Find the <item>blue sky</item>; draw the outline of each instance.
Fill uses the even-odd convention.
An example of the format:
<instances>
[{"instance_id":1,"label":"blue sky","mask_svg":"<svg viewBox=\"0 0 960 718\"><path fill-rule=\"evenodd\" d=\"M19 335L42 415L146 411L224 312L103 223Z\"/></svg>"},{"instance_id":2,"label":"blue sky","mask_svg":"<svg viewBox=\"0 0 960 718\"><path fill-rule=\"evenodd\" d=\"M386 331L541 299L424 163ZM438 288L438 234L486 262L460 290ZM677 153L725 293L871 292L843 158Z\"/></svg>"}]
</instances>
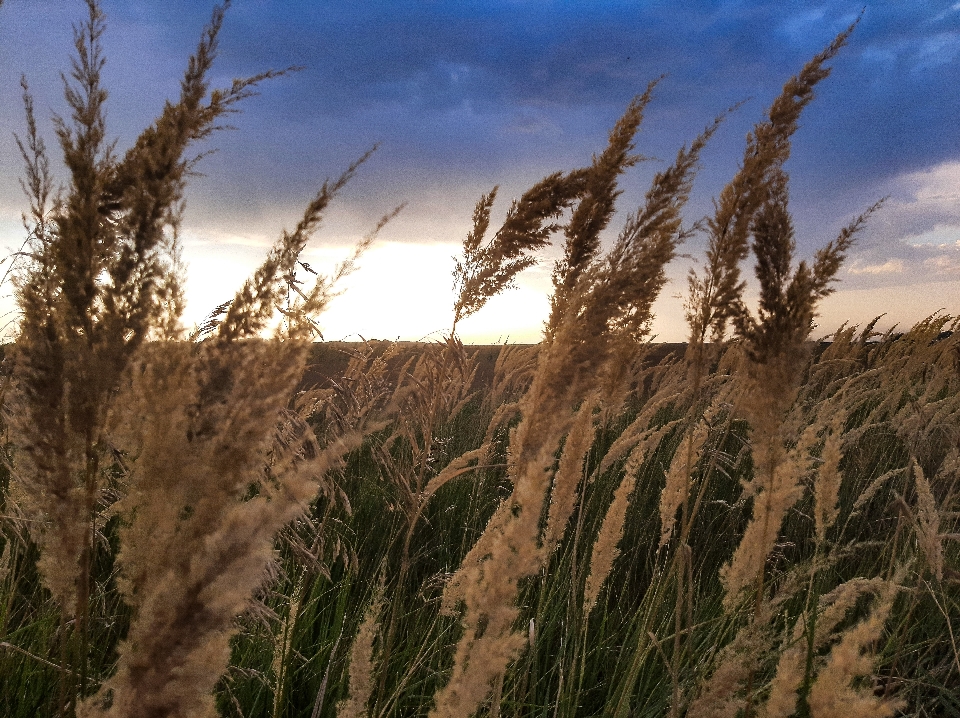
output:
<instances>
[{"instance_id":1,"label":"blue sky","mask_svg":"<svg viewBox=\"0 0 960 718\"><path fill-rule=\"evenodd\" d=\"M307 254L312 265L332 264L388 210L403 201L408 207L383 233L322 322L330 339L352 336L417 339L450 326L452 257L467 229L478 196L499 183L501 216L509 200L546 173L585 165L602 147L611 124L648 81L664 74L638 139L637 151L651 158L625 178L619 207L624 215L635 207L653 173L722 109L746 99L708 147L686 216L689 224L710 211L712 199L736 170L746 133L767 108L786 79L862 12L862 20L802 119L789 166L800 253L810 255L852 217L882 195L891 199L869 225L841 276L838 292L824 304L820 325L824 334L844 320L862 323L886 311L888 322L908 323L938 309L960 309L960 2L609 2L488 1L321 2L236 0L225 22L214 85L268 68L302 65L303 71L271 82L231 121L238 129L216 135L189 192L183 242L190 269L190 322L229 296L284 226L290 227L319 184L377 141L382 147L343 194ZM103 0L109 26L106 37L109 130L122 150L178 90L179 77L213 4L180 0L157 3ZM0 246L17 247L23 203L13 133L24 130L18 87L21 72L30 80L47 143L55 146L49 115L64 108L58 71L69 66L71 24L85 14L80 0L7 0L0 10ZM551 257L546 251L543 264L524 275L516 288L461 327L466 340L535 341L546 314ZM703 237L690 239L657 308L660 339L683 339L681 300L686 270L702 257Z\"/></svg>"}]
</instances>

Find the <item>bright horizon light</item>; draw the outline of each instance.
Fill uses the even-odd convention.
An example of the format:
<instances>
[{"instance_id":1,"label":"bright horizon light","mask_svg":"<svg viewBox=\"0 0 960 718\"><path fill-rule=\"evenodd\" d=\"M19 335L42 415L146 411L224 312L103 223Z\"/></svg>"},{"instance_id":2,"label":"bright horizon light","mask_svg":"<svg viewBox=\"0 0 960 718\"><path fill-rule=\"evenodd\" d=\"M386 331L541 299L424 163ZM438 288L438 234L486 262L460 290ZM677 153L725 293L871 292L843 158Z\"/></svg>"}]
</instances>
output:
<instances>
[{"instance_id":1,"label":"bright horizon light","mask_svg":"<svg viewBox=\"0 0 960 718\"><path fill-rule=\"evenodd\" d=\"M285 226L291 226L320 184L377 142L381 148L341 193L303 258L327 274L384 213L405 202L404 212L384 229L320 321L326 338L431 339L448 332L452 318L452 256L458 254L478 197L500 185L492 232L512 199L548 173L587 165L630 100L664 72L637 138L636 151L650 158L624 176L617 214L603 238L610 246L627 215L641 201L651 178L720 111L746 98L753 98L729 116L706 149L684 221L687 226L704 216L742 159L744 138L791 75L858 16L859 24L801 119L788 164L799 257L808 259L854 217L884 195L889 201L869 220L816 321L822 336L845 322L862 325L884 313L880 326L907 326L939 310L960 312L960 97L960 6L947 1L869 6L850 0L831 0L812 10L768 0L730 4L701 2L657 6L601 0L594 3L363 3L238 3L228 11L212 82L217 87L269 67L304 66L304 70L268 83L231 120L238 131L218 133L195 151L219 150L198 165L203 176L189 178L182 235L187 266L187 328L235 293ZM25 131L19 81L22 72L31 84L40 129L58 182L66 181L50 117L65 110L59 72L70 67L71 23L83 19L83 2L7 0L0 9L0 202L0 251L16 252L23 239L19 216L27 204L17 181L22 167L12 133ZM105 37L108 134L121 154L178 90L180 75L214 4L175 0L155 4L102 0L108 23ZM538 342L549 308L550 272L563 238L557 236L538 266L522 274L510 289L457 328L466 343ZM687 335L683 309L687 271L703 264L703 234L689 240L670 269L651 330L657 341L684 341ZM0 287L0 316L13 317L11 286ZM742 272L752 277L752 258Z\"/></svg>"}]
</instances>

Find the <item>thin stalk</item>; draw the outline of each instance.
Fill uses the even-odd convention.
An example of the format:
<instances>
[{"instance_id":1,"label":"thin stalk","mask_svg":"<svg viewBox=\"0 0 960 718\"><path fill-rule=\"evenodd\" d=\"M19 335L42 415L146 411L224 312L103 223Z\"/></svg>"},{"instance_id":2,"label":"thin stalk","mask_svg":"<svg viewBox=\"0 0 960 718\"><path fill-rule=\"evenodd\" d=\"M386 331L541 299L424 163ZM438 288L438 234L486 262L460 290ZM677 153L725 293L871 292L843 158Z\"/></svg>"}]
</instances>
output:
<instances>
[{"instance_id":1,"label":"thin stalk","mask_svg":"<svg viewBox=\"0 0 960 718\"><path fill-rule=\"evenodd\" d=\"M573 696L574 713L579 702L582 684L583 670L582 661L585 657L586 626L590 617L584 613L582 604L575 600L577 595L582 595L578 570L578 560L580 540L582 535L583 519L585 512L584 498L585 494L585 484L577 506L577 518L571 550L570 573L570 581L571 589L568 594L567 611L567 625L573 626L575 615L579 606L580 622L583 627L578 640L572 647L572 658L571 671L577 670L578 662L580 663L579 675L580 679L575 685ZM594 452L592 447L584 468L589 465L589 456Z\"/></svg>"},{"instance_id":2,"label":"thin stalk","mask_svg":"<svg viewBox=\"0 0 960 718\"><path fill-rule=\"evenodd\" d=\"M583 619L580 640L580 655L578 661L579 668L575 694L576 703L579 704L580 697L585 674L586 657L587 649L587 637L589 621L589 615L585 615Z\"/></svg>"},{"instance_id":3,"label":"thin stalk","mask_svg":"<svg viewBox=\"0 0 960 718\"><path fill-rule=\"evenodd\" d=\"M925 581L930 595L935 604L946 620L948 632L953 653L954 660L953 664L960 675L960 653L958 649L949 613L940 603L935 596L934 589ZM937 587L943 596L943 588L939 581ZM946 604L946 596L944 596L944 604Z\"/></svg>"},{"instance_id":4,"label":"thin stalk","mask_svg":"<svg viewBox=\"0 0 960 718\"><path fill-rule=\"evenodd\" d=\"M75 621L72 644L73 648L73 664L78 678L71 683L71 689L68 697L70 714L75 713L77 701L86 695L89 647L90 602L93 562L96 538L96 509L97 477L99 473L99 456L98 445L89 430L86 439L86 465L84 471L85 506L89 523L79 561L77 595L74 613Z\"/></svg>"},{"instance_id":5,"label":"thin stalk","mask_svg":"<svg viewBox=\"0 0 960 718\"><path fill-rule=\"evenodd\" d=\"M758 621L762 610L765 584L765 562L759 568L756 580L756 588L754 602L753 621ZM755 670L751 667L748 677L746 692L746 701L744 713L744 718L751 718L753 705L754 692ZM775 454L770 451L770 457L766 468L767 482L766 492L772 492L775 478L776 464ZM767 535L770 519L769 512L765 511L763 519L763 535Z\"/></svg>"},{"instance_id":6,"label":"thin stalk","mask_svg":"<svg viewBox=\"0 0 960 718\"><path fill-rule=\"evenodd\" d=\"M670 713L671 718L679 717L680 691L680 686L677 678L679 670L681 647L681 633L683 629L683 621L682 617L684 593L687 571L681 570L676 571L676 597L674 615L674 625L673 650L669 666L672 686L672 699ZM676 550L684 556L684 564L687 559L682 546ZM681 522L683 517L681 513Z\"/></svg>"},{"instance_id":7,"label":"thin stalk","mask_svg":"<svg viewBox=\"0 0 960 718\"><path fill-rule=\"evenodd\" d=\"M68 718L70 714L68 708L71 689L68 681L72 680L73 674L68 667L70 655L70 643L72 639L72 634L68 637L69 614L66 606L61 606L60 617L60 678L58 692L57 715L61 718Z\"/></svg>"},{"instance_id":8,"label":"thin stalk","mask_svg":"<svg viewBox=\"0 0 960 718\"><path fill-rule=\"evenodd\" d=\"M503 672L498 674L498 675L494 683L492 694L489 714L490 718L500 718L500 709L501 705L504 676Z\"/></svg>"},{"instance_id":9,"label":"thin stalk","mask_svg":"<svg viewBox=\"0 0 960 718\"><path fill-rule=\"evenodd\" d=\"M396 594L392 602L382 646L380 664L382 668L377 689L376 704L380 704L385 697L386 682L389 671L389 664L395 641L402 593L411 567L410 550L414 533L424 508L422 502L407 517L407 524L401 551L401 559L396 585ZM436 428L436 422L441 400L442 378L445 374L450 355L453 350L454 335L452 333L447 339L444 349L438 384L432 387L432 393L429 410L423 426L423 445L416 473L412 494L419 499L427 483L426 474Z\"/></svg>"},{"instance_id":10,"label":"thin stalk","mask_svg":"<svg viewBox=\"0 0 960 718\"><path fill-rule=\"evenodd\" d=\"M13 550L13 540L7 537L5 547L8 552L9 560L9 568L6 581L7 586L5 599L0 614L0 642L2 642L7 636L10 615L13 605L15 594L15 577L19 571L19 553Z\"/></svg>"},{"instance_id":11,"label":"thin stalk","mask_svg":"<svg viewBox=\"0 0 960 718\"><path fill-rule=\"evenodd\" d=\"M335 658L336 652L343 635L342 626L331 650L324 672L320 687L317 694L311 714L311 718L319 718L324 703L331 667Z\"/></svg>"},{"instance_id":12,"label":"thin stalk","mask_svg":"<svg viewBox=\"0 0 960 718\"><path fill-rule=\"evenodd\" d=\"M386 685L389 663L395 641L396 632L401 606L404 587L406 583L411 564L409 554L416 519L421 515L418 510L414 518L409 520L402 548L400 566L396 580L395 588L383 641L380 660L381 668L377 691L376 706L385 698Z\"/></svg>"},{"instance_id":13,"label":"thin stalk","mask_svg":"<svg viewBox=\"0 0 960 718\"><path fill-rule=\"evenodd\" d=\"M652 628L653 608L661 604L664 597L666 586L670 584L677 562L673 559L665 575L661 574L662 580L653 582L655 587L652 591L648 588L641 603L640 611L643 616L640 626L636 629L638 638L636 647L629 667L626 680L622 683L616 701L613 712L614 718L624 718L630 714L630 704L634 685L639 674L642 663L650 649L649 636Z\"/></svg>"},{"instance_id":14,"label":"thin stalk","mask_svg":"<svg viewBox=\"0 0 960 718\"><path fill-rule=\"evenodd\" d=\"M289 672L289 663L288 659L293 641L293 633L299 613L301 598L304 594L307 575L307 569L302 569L299 574L288 605L288 614L285 621L281 639L279 659L276 671L272 718L280 718L286 696Z\"/></svg>"},{"instance_id":15,"label":"thin stalk","mask_svg":"<svg viewBox=\"0 0 960 718\"><path fill-rule=\"evenodd\" d=\"M805 603L805 612L808 617L806 628L807 651L805 660L804 677L798 693L798 701L797 712L798 718L806 718L809 714L808 696L812 685L815 644L815 635L818 615L817 608L819 601L819 584L815 580L822 542L818 541L815 550Z\"/></svg>"},{"instance_id":16,"label":"thin stalk","mask_svg":"<svg viewBox=\"0 0 960 718\"><path fill-rule=\"evenodd\" d=\"M679 715L680 693L680 685L677 679L683 646L681 640L683 627L684 599L692 589L692 583L687 585L687 577L691 572L692 557L688 555L689 545L685 542L678 546L677 552L683 555L684 570L677 570L676 575L676 596L674 616L674 633L671 663L672 700L670 715L675 718ZM684 479L683 501L680 508L680 526L682 534L688 521L689 495L693 457L693 433L689 430L686 437L686 469ZM694 388L695 393L698 389L699 372L697 372Z\"/></svg>"},{"instance_id":17,"label":"thin stalk","mask_svg":"<svg viewBox=\"0 0 960 718\"><path fill-rule=\"evenodd\" d=\"M642 661L649 649L645 644L649 641L649 633L652 627L653 614L650 606L660 605L663 600L666 586L670 584L679 565L679 552L674 552L666 571L661 576L662 580L658 582L654 579L656 588L651 594L650 587L641 602L641 609L644 613L643 623L637 631L637 646L627 672L627 677L618 693L613 713L614 718L624 718L630 714L630 700L635 682L640 670ZM716 452L714 452L703 474L698 493L685 526L682 527L679 539L680 545L687 544L695 518L698 513L717 462ZM727 418L721 436L725 438L730 429L738 404L735 404Z\"/></svg>"},{"instance_id":18,"label":"thin stalk","mask_svg":"<svg viewBox=\"0 0 960 718\"><path fill-rule=\"evenodd\" d=\"M565 650L563 633L561 633L560 657L559 672L558 670L559 677L557 691L557 697L554 706L553 718L558 718L558 713L563 689L564 679L564 659L565 657L564 648Z\"/></svg>"}]
</instances>

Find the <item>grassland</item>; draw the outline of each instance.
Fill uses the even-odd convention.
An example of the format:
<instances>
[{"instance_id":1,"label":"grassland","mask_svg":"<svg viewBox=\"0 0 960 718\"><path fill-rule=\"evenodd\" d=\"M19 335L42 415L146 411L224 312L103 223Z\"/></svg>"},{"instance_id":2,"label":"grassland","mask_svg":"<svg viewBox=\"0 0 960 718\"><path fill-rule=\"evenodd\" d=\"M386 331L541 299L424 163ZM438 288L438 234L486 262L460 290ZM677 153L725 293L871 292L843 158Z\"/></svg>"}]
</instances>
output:
<instances>
[{"instance_id":1,"label":"grassland","mask_svg":"<svg viewBox=\"0 0 960 718\"><path fill-rule=\"evenodd\" d=\"M65 95L73 114L56 129L71 182L57 198L25 84L27 133L21 143L30 208L23 264L15 277L20 327L3 360L3 470L0 474L0 711L9 716L504 716L871 716L960 714L958 479L960 475L960 329L956 317L939 313L903 332L843 326L823 340L812 333L817 309L878 204L866 209L808 261L797 258L785 164L800 115L854 28L849 28L791 78L747 140L741 165L699 227L709 246L702 266L690 276L686 303L689 343L667 347L648 343L652 308L687 230L682 216L704 148L725 116L718 117L660 173L612 243L603 232L615 216L619 177L635 163L634 139L657 83L632 101L589 166L546 176L511 205L500 228L490 228L496 189L480 198L456 268L451 330L432 344L315 345L317 318L389 216L328 276L318 275L298 259L327 208L369 155L321 187L293 231L283 232L252 277L198 328L184 328L178 209L191 165L184 154L272 71L210 92L207 81L225 8L217 8L185 72L180 95L121 157L108 150L101 83L103 16L94 0L76 35L76 63ZM550 315L538 346L465 348L456 330L559 238L564 254L554 267ZM741 266L752 253L759 302L748 307Z\"/></svg>"}]
</instances>

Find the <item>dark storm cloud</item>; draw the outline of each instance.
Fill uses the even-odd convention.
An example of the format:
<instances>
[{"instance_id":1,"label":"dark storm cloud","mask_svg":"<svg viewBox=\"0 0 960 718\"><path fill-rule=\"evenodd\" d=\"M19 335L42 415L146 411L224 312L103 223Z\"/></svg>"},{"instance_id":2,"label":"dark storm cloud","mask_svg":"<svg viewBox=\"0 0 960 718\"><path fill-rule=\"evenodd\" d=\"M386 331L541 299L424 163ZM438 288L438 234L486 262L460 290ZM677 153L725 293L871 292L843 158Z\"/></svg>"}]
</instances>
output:
<instances>
[{"instance_id":1,"label":"dark storm cloud","mask_svg":"<svg viewBox=\"0 0 960 718\"><path fill-rule=\"evenodd\" d=\"M202 179L190 199L196 209L248 221L253 213L265 216L277 205L297 206L314 185L377 140L384 143L370 170L386 196L414 202L422 189L473 182L479 191L493 182L536 179L538 173L586 162L630 98L663 72L669 75L659 88L637 149L667 159L717 113L740 99L755 98L730 119L705 158L704 187L713 195L735 169L745 134L773 99L786 79L861 13L860 2L569 2L527 1L277 2L242 0L229 10L214 80L218 85L265 68L304 65L302 72L269 84L235 121L241 131L219 135L214 143L221 151L201 168L217 181ZM849 45L834 62L834 75L818 88L819 99L805 112L790 167L798 209L825 208L834 225L877 193L890 178L960 156L960 58L960 4L892 1L868 5ZM209 15L210 5L189 0L144 3L107 0L111 130L128 143L177 88L177 76ZM0 11L5 67L2 118L4 129L20 127L15 86L21 70L29 72L45 107L58 108L56 68L66 66L70 19L82 18L82 3L11 0ZM6 133L2 146L6 160L11 146ZM9 179L11 162L5 161L0 171ZM4 205L15 194L3 189Z\"/></svg>"},{"instance_id":2,"label":"dark storm cloud","mask_svg":"<svg viewBox=\"0 0 960 718\"><path fill-rule=\"evenodd\" d=\"M652 78L668 72L651 115L692 118L682 130L649 126L671 147L732 102L751 96L757 101L744 110L746 127L758 118L788 76L860 14L860 3L706 2L697 3L391 2L383 3L249 3L236 6L229 21L223 61L245 72L293 63L306 66L271 108L287 117L348 118L362 129L378 122L382 136L396 143L408 135L421 148L434 136L440 157L462 142L492 142L468 124L471 116L487 119L486 131L525 127L535 132L559 126L587 107L615 115ZM803 123L814 128L802 138L806 145L796 163L815 186L831 193L854 176L868 183L960 155L960 106L958 49L960 45L960 13L949 3L886 2L867 7L848 48L837 58L835 75L818 90L822 98L811 107ZM728 138L728 153L736 156L740 137ZM459 121L466 133L450 135Z\"/></svg>"}]
</instances>

